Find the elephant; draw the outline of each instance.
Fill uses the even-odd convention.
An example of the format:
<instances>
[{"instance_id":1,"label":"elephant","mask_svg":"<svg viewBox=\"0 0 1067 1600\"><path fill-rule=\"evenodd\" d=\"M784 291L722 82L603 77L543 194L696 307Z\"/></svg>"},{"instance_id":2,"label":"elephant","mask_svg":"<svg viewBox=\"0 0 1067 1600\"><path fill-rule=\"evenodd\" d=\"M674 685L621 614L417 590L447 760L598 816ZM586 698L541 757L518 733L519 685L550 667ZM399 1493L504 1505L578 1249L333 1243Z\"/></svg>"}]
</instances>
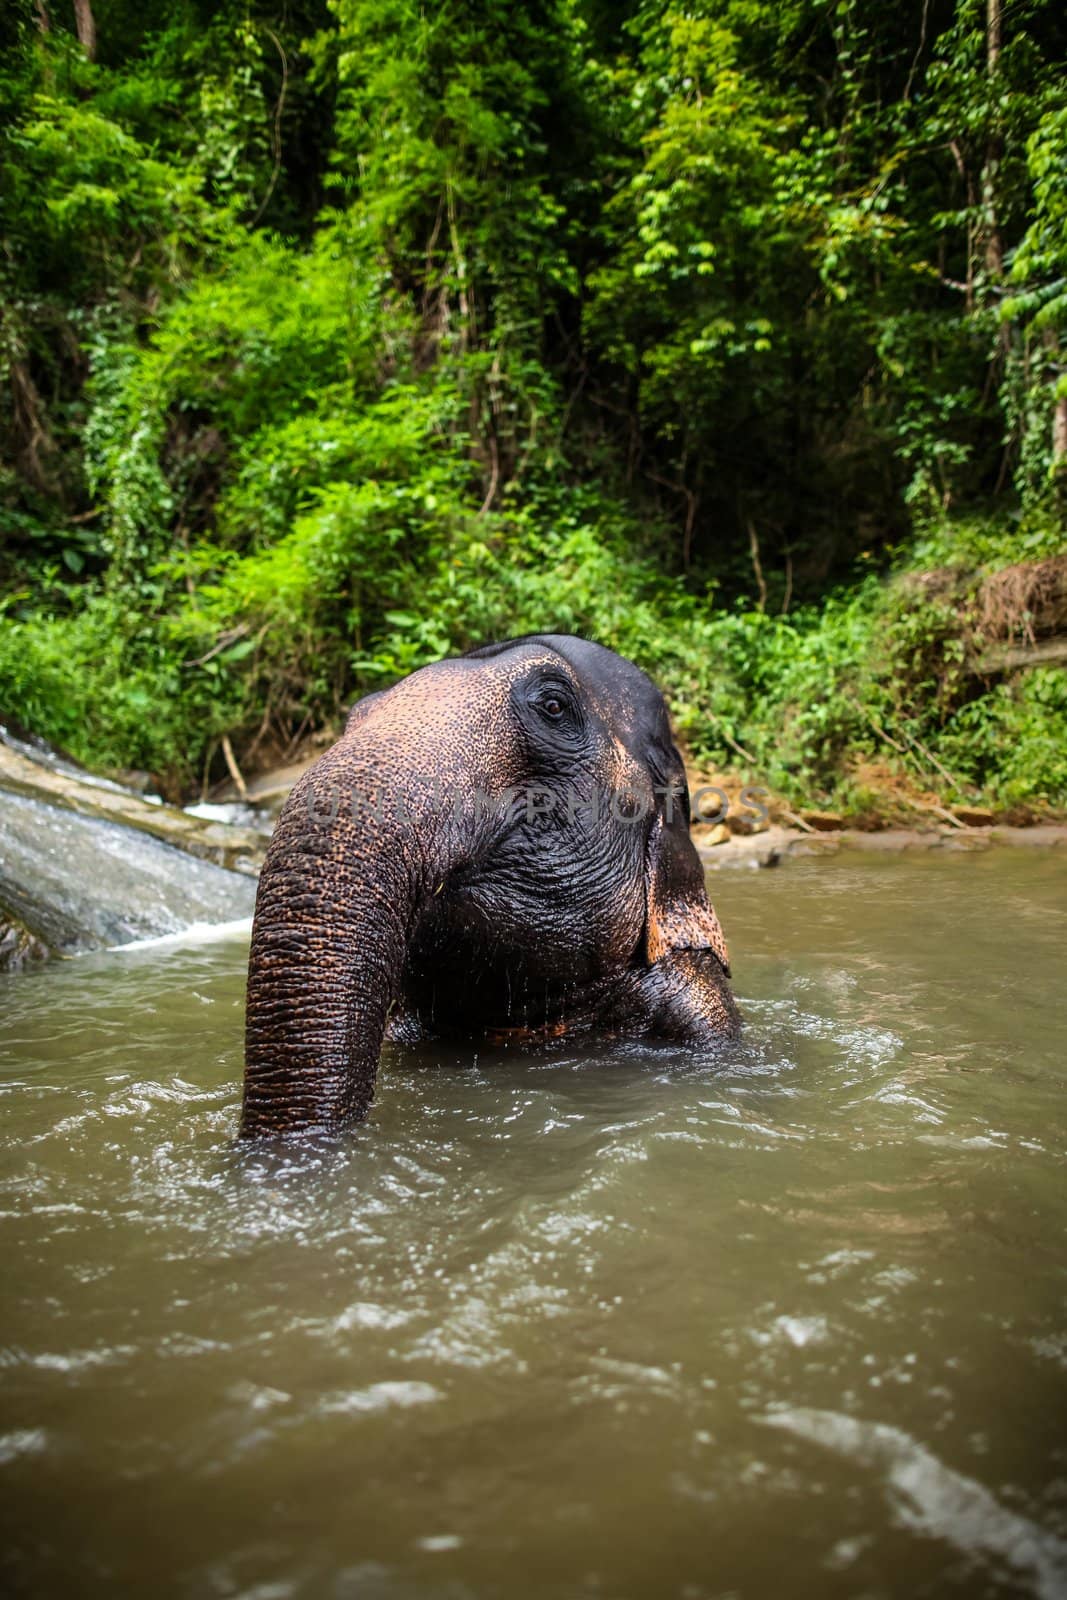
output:
<instances>
[{"instance_id":1,"label":"elephant","mask_svg":"<svg viewBox=\"0 0 1067 1600\"><path fill-rule=\"evenodd\" d=\"M282 810L260 875L249 959L242 1136L338 1129L367 1116L383 1039L484 1038L496 1044L534 1045L593 1032L708 1047L739 1032L727 948L689 832L689 794L663 696L643 670L604 646L573 635L533 634L487 645L433 664L355 702L341 738L302 775Z\"/></svg>"}]
</instances>

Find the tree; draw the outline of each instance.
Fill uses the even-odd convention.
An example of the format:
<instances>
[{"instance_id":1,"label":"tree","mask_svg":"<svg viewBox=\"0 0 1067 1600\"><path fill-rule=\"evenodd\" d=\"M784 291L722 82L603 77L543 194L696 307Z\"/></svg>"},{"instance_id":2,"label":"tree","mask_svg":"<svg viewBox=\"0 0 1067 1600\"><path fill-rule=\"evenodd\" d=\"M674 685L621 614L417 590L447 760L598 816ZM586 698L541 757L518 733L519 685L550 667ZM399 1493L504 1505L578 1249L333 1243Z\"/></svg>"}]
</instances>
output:
<instances>
[{"instance_id":1,"label":"tree","mask_svg":"<svg viewBox=\"0 0 1067 1600\"><path fill-rule=\"evenodd\" d=\"M90 0L74 0L74 8L77 36L87 59L91 61L95 61L97 44L96 27Z\"/></svg>"}]
</instances>

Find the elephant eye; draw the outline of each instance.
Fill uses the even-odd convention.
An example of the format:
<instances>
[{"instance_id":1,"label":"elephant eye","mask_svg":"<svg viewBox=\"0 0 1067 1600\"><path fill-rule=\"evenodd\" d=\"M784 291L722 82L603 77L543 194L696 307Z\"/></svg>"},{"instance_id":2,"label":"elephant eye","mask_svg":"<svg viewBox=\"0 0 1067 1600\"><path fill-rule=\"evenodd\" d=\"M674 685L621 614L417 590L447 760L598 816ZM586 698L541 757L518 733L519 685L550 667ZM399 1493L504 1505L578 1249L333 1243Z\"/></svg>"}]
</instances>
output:
<instances>
[{"instance_id":1,"label":"elephant eye","mask_svg":"<svg viewBox=\"0 0 1067 1600\"><path fill-rule=\"evenodd\" d=\"M527 704L537 717L563 732L569 731L576 735L582 726L581 714L573 696L566 686L544 681L529 686Z\"/></svg>"}]
</instances>

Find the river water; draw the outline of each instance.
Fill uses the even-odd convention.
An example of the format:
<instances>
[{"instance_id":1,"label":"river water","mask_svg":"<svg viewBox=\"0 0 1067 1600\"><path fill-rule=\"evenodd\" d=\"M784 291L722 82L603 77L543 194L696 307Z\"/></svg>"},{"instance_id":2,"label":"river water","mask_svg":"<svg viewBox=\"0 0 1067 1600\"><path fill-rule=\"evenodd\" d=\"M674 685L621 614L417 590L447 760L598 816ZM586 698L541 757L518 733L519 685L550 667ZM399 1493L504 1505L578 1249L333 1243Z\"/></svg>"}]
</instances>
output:
<instances>
[{"instance_id":1,"label":"river water","mask_svg":"<svg viewBox=\"0 0 1067 1600\"><path fill-rule=\"evenodd\" d=\"M5 1282L0 1340L0 1506L4 1592L30 1596L439 1597L881 1596L1067 1594L1067 984L1067 855L1014 850L973 856L813 861L712 877L712 893L730 937L747 1034L717 1060L640 1047L522 1053L388 1050L372 1121L339 1143L282 1154L235 1148L245 945L241 937L91 955L0 981L4 1090L0 1235Z\"/></svg>"}]
</instances>

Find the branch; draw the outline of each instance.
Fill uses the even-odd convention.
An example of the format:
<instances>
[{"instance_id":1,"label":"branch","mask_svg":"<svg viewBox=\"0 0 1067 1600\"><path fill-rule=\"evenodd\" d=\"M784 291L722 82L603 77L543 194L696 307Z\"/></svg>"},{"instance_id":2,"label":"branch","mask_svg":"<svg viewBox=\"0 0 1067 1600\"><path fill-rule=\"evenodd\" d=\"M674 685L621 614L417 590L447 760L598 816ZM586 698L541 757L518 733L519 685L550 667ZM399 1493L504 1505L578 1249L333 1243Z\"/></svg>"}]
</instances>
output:
<instances>
[{"instance_id":1,"label":"branch","mask_svg":"<svg viewBox=\"0 0 1067 1600\"><path fill-rule=\"evenodd\" d=\"M201 657L186 662L185 666L190 668L204 665L249 632L249 625L242 623L224 632L213 647Z\"/></svg>"},{"instance_id":2,"label":"branch","mask_svg":"<svg viewBox=\"0 0 1067 1600\"><path fill-rule=\"evenodd\" d=\"M221 745L226 764L239 795L243 802L248 800L248 790L244 779L236 760L230 740L228 735L224 734L221 739Z\"/></svg>"},{"instance_id":3,"label":"branch","mask_svg":"<svg viewBox=\"0 0 1067 1600\"><path fill-rule=\"evenodd\" d=\"M759 591L759 604L758 608L761 613L765 612L767 597L767 589L760 561L759 546L755 526L751 518L747 518L747 523L752 561Z\"/></svg>"},{"instance_id":4,"label":"branch","mask_svg":"<svg viewBox=\"0 0 1067 1600\"><path fill-rule=\"evenodd\" d=\"M910 68L902 99L905 103L909 101L913 82L926 41L929 10L929 0L923 0L919 40L916 52Z\"/></svg>"},{"instance_id":5,"label":"branch","mask_svg":"<svg viewBox=\"0 0 1067 1600\"><path fill-rule=\"evenodd\" d=\"M274 158L273 170L267 190L250 226L256 227L272 196L280 172L282 148L281 131L281 121L287 86L288 71L286 54L278 37L270 27L264 24L264 30L273 41L280 55L282 66L282 78L278 100L276 105L272 135L272 151Z\"/></svg>"},{"instance_id":6,"label":"branch","mask_svg":"<svg viewBox=\"0 0 1067 1600\"><path fill-rule=\"evenodd\" d=\"M684 496L687 508L683 534L683 568L688 571L691 563L692 537L697 507L699 503L698 495L682 481L669 480L650 469L646 469L646 475L654 481Z\"/></svg>"}]
</instances>

